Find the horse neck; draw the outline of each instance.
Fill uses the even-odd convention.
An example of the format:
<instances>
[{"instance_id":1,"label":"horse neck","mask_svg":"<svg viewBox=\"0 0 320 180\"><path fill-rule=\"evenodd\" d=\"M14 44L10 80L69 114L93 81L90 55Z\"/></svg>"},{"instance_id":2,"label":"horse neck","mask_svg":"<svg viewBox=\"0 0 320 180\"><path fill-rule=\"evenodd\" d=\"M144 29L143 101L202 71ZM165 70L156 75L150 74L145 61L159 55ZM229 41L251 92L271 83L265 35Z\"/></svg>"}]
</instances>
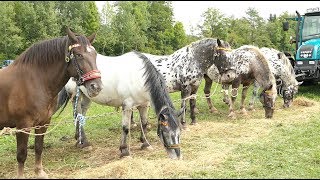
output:
<instances>
[{"instance_id":1,"label":"horse neck","mask_svg":"<svg viewBox=\"0 0 320 180\"><path fill-rule=\"evenodd\" d=\"M26 66L20 66L19 70L24 74L26 75L27 80L33 83L37 83L37 86L41 87L41 89L45 90L47 94L53 97L55 97L67 82L70 77L67 74L67 65L64 58L56 58L56 63L46 66L41 66L43 67L38 66L32 67L28 65Z\"/></svg>"},{"instance_id":2,"label":"horse neck","mask_svg":"<svg viewBox=\"0 0 320 180\"><path fill-rule=\"evenodd\" d=\"M212 49L213 45L209 44L205 44L207 45L194 45L185 47L184 51L186 51L188 59L190 59L190 64L194 64L199 68L200 68L203 73L205 73L214 63L213 51ZM184 62L183 62L181 63L186 63Z\"/></svg>"},{"instance_id":3,"label":"horse neck","mask_svg":"<svg viewBox=\"0 0 320 180\"><path fill-rule=\"evenodd\" d=\"M286 88L292 85L296 85L297 83L297 81L295 77L295 74L292 74L290 69L288 68L284 68L284 70L281 70L281 74L280 77L284 86L284 88Z\"/></svg>"}]
</instances>

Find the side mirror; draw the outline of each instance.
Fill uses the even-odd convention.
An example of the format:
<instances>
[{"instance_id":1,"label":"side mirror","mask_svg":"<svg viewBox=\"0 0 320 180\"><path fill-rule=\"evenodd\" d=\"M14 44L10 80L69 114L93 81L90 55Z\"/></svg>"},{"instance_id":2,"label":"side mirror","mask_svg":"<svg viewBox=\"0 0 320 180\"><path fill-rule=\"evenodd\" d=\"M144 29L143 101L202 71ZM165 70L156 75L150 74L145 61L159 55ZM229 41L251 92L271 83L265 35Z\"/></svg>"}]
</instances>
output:
<instances>
[{"instance_id":1,"label":"side mirror","mask_svg":"<svg viewBox=\"0 0 320 180\"><path fill-rule=\"evenodd\" d=\"M283 29L284 31L288 31L289 29L289 22L287 21L285 22L283 22Z\"/></svg>"}]
</instances>

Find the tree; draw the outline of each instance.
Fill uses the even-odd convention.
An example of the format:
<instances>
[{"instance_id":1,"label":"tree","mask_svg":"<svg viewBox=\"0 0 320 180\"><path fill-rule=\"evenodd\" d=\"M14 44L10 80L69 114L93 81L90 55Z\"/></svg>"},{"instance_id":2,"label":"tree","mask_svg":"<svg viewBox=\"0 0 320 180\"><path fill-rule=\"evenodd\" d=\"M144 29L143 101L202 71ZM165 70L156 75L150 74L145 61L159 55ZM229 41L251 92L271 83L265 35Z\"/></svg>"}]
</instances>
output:
<instances>
[{"instance_id":1,"label":"tree","mask_svg":"<svg viewBox=\"0 0 320 180\"><path fill-rule=\"evenodd\" d=\"M115 51L114 53L114 48L115 44L119 41L117 36L116 35L115 31L113 31L112 24L112 23L115 19L115 11L112 4L111 4L107 1L103 8L102 7L102 12L100 15L101 19L100 20L100 28L97 32L97 36L96 38L95 45L97 52L98 52L104 55L116 55Z\"/></svg>"},{"instance_id":2,"label":"tree","mask_svg":"<svg viewBox=\"0 0 320 180\"><path fill-rule=\"evenodd\" d=\"M182 23L180 22L176 22L173 28L174 33L174 37L172 41L172 46L174 50L180 49L181 48L188 44L187 39L187 37Z\"/></svg>"},{"instance_id":3,"label":"tree","mask_svg":"<svg viewBox=\"0 0 320 180\"><path fill-rule=\"evenodd\" d=\"M226 39L227 35L227 21L224 15L224 14L221 13L219 9L213 8L209 8L200 16L204 18L204 21L201 26L200 24L198 27L199 27L201 31L201 35L204 37L218 38L222 39Z\"/></svg>"},{"instance_id":4,"label":"tree","mask_svg":"<svg viewBox=\"0 0 320 180\"><path fill-rule=\"evenodd\" d=\"M171 32L173 32L172 27L173 29L173 10L171 4L171 2L165 1L149 1L150 5L148 10L150 14L150 27L148 28L147 35L148 41L147 45L148 47L147 52L161 55L166 54L168 54L172 52L172 48L170 43L168 41L168 37L165 37L165 34L171 36Z\"/></svg>"},{"instance_id":5,"label":"tree","mask_svg":"<svg viewBox=\"0 0 320 180\"><path fill-rule=\"evenodd\" d=\"M15 58L19 53L20 55L20 50L23 46L22 39L24 39L20 36L21 32L15 21L15 15L14 6L13 2L7 2L1 1L0 4L0 25L1 23L0 30L0 40L1 38L0 45L0 59L2 64L2 60L9 59L15 59Z\"/></svg>"}]
</instances>

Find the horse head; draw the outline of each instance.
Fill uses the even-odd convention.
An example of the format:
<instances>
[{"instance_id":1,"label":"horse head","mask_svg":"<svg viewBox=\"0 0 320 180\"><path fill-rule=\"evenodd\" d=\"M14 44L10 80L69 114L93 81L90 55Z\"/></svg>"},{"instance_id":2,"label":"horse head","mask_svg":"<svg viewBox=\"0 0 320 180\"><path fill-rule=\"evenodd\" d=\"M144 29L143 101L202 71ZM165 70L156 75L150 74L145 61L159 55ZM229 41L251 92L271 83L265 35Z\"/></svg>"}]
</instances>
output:
<instances>
[{"instance_id":1,"label":"horse head","mask_svg":"<svg viewBox=\"0 0 320 180\"><path fill-rule=\"evenodd\" d=\"M291 85L288 87L282 90L282 93L284 101L283 107L286 108L290 107L293 101L294 96L298 93L298 87L304 82L298 82L296 84L292 85Z\"/></svg>"},{"instance_id":2,"label":"horse head","mask_svg":"<svg viewBox=\"0 0 320 180\"><path fill-rule=\"evenodd\" d=\"M157 133L161 141L165 147L168 155L171 159L179 159L181 158L180 145L179 147L180 139L180 132L181 134L178 118L184 111L184 108L178 112L176 112L171 108L170 108L166 106L164 107L163 107L158 116L158 126Z\"/></svg>"},{"instance_id":3,"label":"horse head","mask_svg":"<svg viewBox=\"0 0 320 180\"><path fill-rule=\"evenodd\" d=\"M283 97L284 101L283 107L286 108L290 107L293 101L294 95L296 95L298 92L299 85L300 85L303 83L296 80L296 76L294 70L290 61L285 54L286 53L281 52L277 54L279 61L280 59L287 68L288 66L290 73L291 71L291 76L288 81L289 82L291 82L289 86L285 87L281 90L281 93Z\"/></svg>"},{"instance_id":4,"label":"horse head","mask_svg":"<svg viewBox=\"0 0 320 180\"><path fill-rule=\"evenodd\" d=\"M84 85L88 91L88 96L92 97L96 96L101 90L102 85L100 71L97 69L96 60L97 53L95 49L91 44L94 40L96 35L95 33L88 37L81 36L77 36L67 27L68 40L69 39L67 47L69 48L67 50L66 61L68 64L68 72L71 77L75 77L77 81L77 85ZM71 60L73 65L74 66L69 66Z\"/></svg>"},{"instance_id":5,"label":"horse head","mask_svg":"<svg viewBox=\"0 0 320 180\"><path fill-rule=\"evenodd\" d=\"M229 43L225 42L223 42L219 39L217 39L217 46L213 48L215 53L214 56L216 61L215 65L216 65L221 75L221 77L220 81L223 83L228 83L232 82L235 78L236 77L236 73L229 59L231 50L230 47Z\"/></svg>"},{"instance_id":6,"label":"horse head","mask_svg":"<svg viewBox=\"0 0 320 180\"><path fill-rule=\"evenodd\" d=\"M275 102L277 95L277 91L275 86L271 84L270 86L262 91L260 95L260 102L262 103L265 110L265 117L268 118L272 118L274 112L275 106Z\"/></svg>"}]
</instances>

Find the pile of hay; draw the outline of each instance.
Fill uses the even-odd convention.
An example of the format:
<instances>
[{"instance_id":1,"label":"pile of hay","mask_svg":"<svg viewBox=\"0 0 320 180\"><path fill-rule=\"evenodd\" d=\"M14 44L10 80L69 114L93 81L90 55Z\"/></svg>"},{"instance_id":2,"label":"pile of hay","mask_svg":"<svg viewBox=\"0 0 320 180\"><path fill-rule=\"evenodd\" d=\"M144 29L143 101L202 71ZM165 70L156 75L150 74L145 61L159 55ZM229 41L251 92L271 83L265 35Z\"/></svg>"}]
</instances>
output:
<instances>
[{"instance_id":1,"label":"pile of hay","mask_svg":"<svg viewBox=\"0 0 320 180\"><path fill-rule=\"evenodd\" d=\"M304 97L299 97L295 99L294 98L293 105L302 106L310 107L316 105L314 104L316 103L311 100Z\"/></svg>"}]
</instances>

